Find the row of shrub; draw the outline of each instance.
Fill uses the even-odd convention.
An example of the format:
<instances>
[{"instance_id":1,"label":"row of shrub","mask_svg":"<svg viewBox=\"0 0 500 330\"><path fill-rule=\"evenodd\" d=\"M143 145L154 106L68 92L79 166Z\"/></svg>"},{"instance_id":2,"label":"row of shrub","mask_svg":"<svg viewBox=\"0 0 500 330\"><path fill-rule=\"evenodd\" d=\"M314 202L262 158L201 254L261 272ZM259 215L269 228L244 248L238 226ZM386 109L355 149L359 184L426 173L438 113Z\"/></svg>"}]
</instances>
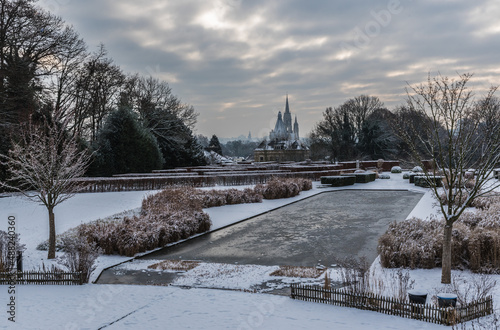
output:
<instances>
[{"instance_id":1,"label":"row of shrub","mask_svg":"<svg viewBox=\"0 0 500 330\"><path fill-rule=\"evenodd\" d=\"M478 209L474 212L465 212L453 226L452 237L452 268L457 269L469 269L474 272L489 273L500 273L500 197L480 200L482 209ZM382 266L390 268L398 267L419 268L424 268L428 269L441 266L442 248L444 225L444 220L433 219L426 221L415 218L391 224L386 232L379 239L378 251L380 255Z\"/></svg>"},{"instance_id":2,"label":"row of shrub","mask_svg":"<svg viewBox=\"0 0 500 330\"><path fill-rule=\"evenodd\" d=\"M202 202L197 198L193 198L194 188L175 188L164 190L157 194L146 197L142 203L142 210L140 216L126 217L122 220L97 222L79 225L79 234L87 237L90 242L94 242L107 254L117 253L121 255L132 256L138 253L154 249L179 240L185 239L193 235L204 232L210 229L211 223L209 216L202 211Z\"/></svg>"},{"instance_id":3,"label":"row of shrub","mask_svg":"<svg viewBox=\"0 0 500 330\"><path fill-rule=\"evenodd\" d=\"M76 235L86 237L90 244L95 244L106 254L117 254L131 256L169 244L209 230L211 225L211 221L208 215L201 209L231 204L252 203L262 202L263 198L270 199L292 197L297 195L303 190L308 190L312 188L312 180L297 178L273 178L267 184L257 185L254 189L248 188L241 190L236 189L214 190L201 190L190 187L169 188L147 197L143 200L140 214L119 219L98 220L90 223L83 224L61 236ZM47 244L40 244L39 247L43 247ZM59 242L65 243L60 238Z\"/></svg>"},{"instance_id":4,"label":"row of shrub","mask_svg":"<svg viewBox=\"0 0 500 330\"><path fill-rule=\"evenodd\" d=\"M275 177L270 180L265 184L257 184L254 189L255 193L261 195L265 199L273 199L288 198L296 196L302 191L304 191L312 189L312 181L308 179L298 178L291 178L283 179Z\"/></svg>"}]
</instances>

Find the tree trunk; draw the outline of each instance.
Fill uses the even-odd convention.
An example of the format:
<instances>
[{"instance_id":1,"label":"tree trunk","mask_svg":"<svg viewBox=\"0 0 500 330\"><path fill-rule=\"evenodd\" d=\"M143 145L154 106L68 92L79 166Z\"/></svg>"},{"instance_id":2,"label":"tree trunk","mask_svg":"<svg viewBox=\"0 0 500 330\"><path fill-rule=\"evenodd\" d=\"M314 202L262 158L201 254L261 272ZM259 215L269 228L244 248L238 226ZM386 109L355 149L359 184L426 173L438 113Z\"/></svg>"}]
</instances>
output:
<instances>
[{"instance_id":1,"label":"tree trunk","mask_svg":"<svg viewBox=\"0 0 500 330\"><path fill-rule=\"evenodd\" d=\"M49 242L48 255L48 259L54 259L55 257L56 243L55 222L55 216L53 211L53 207L49 207L48 209L49 215Z\"/></svg>"},{"instance_id":2,"label":"tree trunk","mask_svg":"<svg viewBox=\"0 0 500 330\"><path fill-rule=\"evenodd\" d=\"M453 223L449 224L446 224L444 228L443 246L442 257L442 274L441 283L446 284L451 284L451 258L452 256L451 251L451 247L452 229Z\"/></svg>"}]
</instances>

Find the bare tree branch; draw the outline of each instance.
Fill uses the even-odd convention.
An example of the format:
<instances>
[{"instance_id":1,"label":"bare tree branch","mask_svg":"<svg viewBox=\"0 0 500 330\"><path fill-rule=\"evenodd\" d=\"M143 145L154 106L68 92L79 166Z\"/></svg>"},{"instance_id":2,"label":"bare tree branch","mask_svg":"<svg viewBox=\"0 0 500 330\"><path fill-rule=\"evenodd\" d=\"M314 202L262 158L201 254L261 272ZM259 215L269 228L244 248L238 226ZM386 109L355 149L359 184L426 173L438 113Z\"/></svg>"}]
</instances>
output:
<instances>
[{"instance_id":1,"label":"bare tree branch","mask_svg":"<svg viewBox=\"0 0 500 330\"><path fill-rule=\"evenodd\" d=\"M500 132L499 107L494 97L497 87L493 87L480 103L475 101L473 92L466 87L473 74L462 74L456 81L440 75L433 78L429 75L427 83L407 88L407 97L408 109L424 119L429 124L417 126L420 122L406 121L403 126L400 121L398 133L408 146L412 157L425 169L423 160L432 160L436 166L425 174L435 196L440 203L440 209L445 219L443 250L443 263L442 283L451 283L451 234L453 225L476 198L487 195L500 186L500 182L492 178L493 171L500 161ZM445 183L444 189L433 179L440 175ZM474 168L474 181L464 174ZM445 199L440 198L441 193L445 193Z\"/></svg>"},{"instance_id":2,"label":"bare tree branch","mask_svg":"<svg viewBox=\"0 0 500 330\"><path fill-rule=\"evenodd\" d=\"M18 139L14 141L8 155L0 155L3 164L7 166L10 175L8 181L0 183L3 186L20 192L32 200L40 202L46 207L49 213L49 247L48 258L55 258L55 219L53 211L56 206L73 196L78 186L74 179L83 175L90 161L90 156L87 152L79 150L76 140L66 132L67 122L62 120L60 116L56 115L49 118L45 117L42 124L36 124L32 120L21 126Z\"/></svg>"}]
</instances>

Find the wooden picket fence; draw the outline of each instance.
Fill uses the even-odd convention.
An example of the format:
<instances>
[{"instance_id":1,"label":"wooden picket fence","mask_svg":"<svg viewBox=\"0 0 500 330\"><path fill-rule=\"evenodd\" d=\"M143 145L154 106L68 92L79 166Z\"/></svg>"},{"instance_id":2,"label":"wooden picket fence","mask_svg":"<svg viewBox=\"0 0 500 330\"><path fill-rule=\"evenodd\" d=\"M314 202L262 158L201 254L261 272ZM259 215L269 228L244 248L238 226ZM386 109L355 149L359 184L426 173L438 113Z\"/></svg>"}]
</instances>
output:
<instances>
[{"instance_id":1,"label":"wooden picket fence","mask_svg":"<svg viewBox=\"0 0 500 330\"><path fill-rule=\"evenodd\" d=\"M84 281L83 277L81 272L41 272L30 271L26 272L0 272L0 285L9 285L13 284L20 285L28 284L43 285L82 285Z\"/></svg>"},{"instance_id":2,"label":"wooden picket fence","mask_svg":"<svg viewBox=\"0 0 500 330\"><path fill-rule=\"evenodd\" d=\"M465 322L494 313L493 312L493 304L491 296L470 303L464 306L460 306L456 308L442 308L429 304L422 305L422 304L411 303L407 300L403 300L376 295L371 293L355 292L345 289L328 289L318 286L303 285L295 283L291 285L291 298L299 300L330 304L338 306L358 308L358 309L375 311L380 313L414 319L437 324L446 325L453 325L459 323Z\"/></svg>"}]
</instances>

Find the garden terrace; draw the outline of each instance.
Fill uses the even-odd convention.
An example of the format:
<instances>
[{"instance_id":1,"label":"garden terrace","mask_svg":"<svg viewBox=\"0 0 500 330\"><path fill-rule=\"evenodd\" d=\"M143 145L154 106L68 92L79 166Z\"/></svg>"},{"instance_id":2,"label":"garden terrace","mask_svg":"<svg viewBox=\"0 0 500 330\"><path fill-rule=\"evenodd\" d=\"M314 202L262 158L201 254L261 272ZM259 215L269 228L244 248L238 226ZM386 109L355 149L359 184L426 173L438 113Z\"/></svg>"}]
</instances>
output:
<instances>
[{"instance_id":1,"label":"garden terrace","mask_svg":"<svg viewBox=\"0 0 500 330\"><path fill-rule=\"evenodd\" d=\"M320 164L306 165L302 163L281 165L276 163L266 163L224 166L206 166L190 167L168 170L159 170L152 173L138 173L122 174L111 177L80 178L75 180L80 183L78 192L105 192L151 190L163 189L169 186L187 186L200 187L250 185L264 183L273 177L296 178L302 178L319 181L322 176L338 176L355 171L356 162L349 162L336 165ZM349 168L352 164L355 167Z\"/></svg>"},{"instance_id":2,"label":"garden terrace","mask_svg":"<svg viewBox=\"0 0 500 330\"><path fill-rule=\"evenodd\" d=\"M273 177L298 178L304 178L318 181L321 176L330 175L339 175L340 171L336 170L334 171L306 172L298 172L294 173L290 172L257 173L249 174L242 172L233 174L219 175L193 175L181 176L159 177L139 177L87 178L81 178L74 180L79 182L79 187L78 192L102 192L125 191L152 190L158 190L170 186L180 186L209 187L218 185L223 186L252 185L266 182Z\"/></svg>"},{"instance_id":3,"label":"garden terrace","mask_svg":"<svg viewBox=\"0 0 500 330\"><path fill-rule=\"evenodd\" d=\"M337 165L331 164L333 165L288 165L280 166L280 170L287 170L293 172L315 171L334 170L341 170L345 167L342 165Z\"/></svg>"},{"instance_id":4,"label":"garden terrace","mask_svg":"<svg viewBox=\"0 0 500 330\"><path fill-rule=\"evenodd\" d=\"M151 173L137 173L117 174L112 176L112 177L125 178L131 178L150 177L165 177L186 176L195 176L199 174L195 173L188 172L168 173L158 173L155 172Z\"/></svg>"},{"instance_id":5,"label":"garden terrace","mask_svg":"<svg viewBox=\"0 0 500 330\"><path fill-rule=\"evenodd\" d=\"M152 173L185 173L189 170L186 168L177 168L175 169L156 170L153 170Z\"/></svg>"},{"instance_id":6,"label":"garden terrace","mask_svg":"<svg viewBox=\"0 0 500 330\"><path fill-rule=\"evenodd\" d=\"M382 165L382 170L385 171L390 171L393 166L399 166L400 162L399 161L389 160L385 160ZM360 167L364 169L373 168L377 168L378 166L378 161L374 160L375 161L360 161L359 163ZM349 169L356 168L358 162L354 161L350 161L352 162L344 162L340 163L343 167L343 169Z\"/></svg>"}]
</instances>

